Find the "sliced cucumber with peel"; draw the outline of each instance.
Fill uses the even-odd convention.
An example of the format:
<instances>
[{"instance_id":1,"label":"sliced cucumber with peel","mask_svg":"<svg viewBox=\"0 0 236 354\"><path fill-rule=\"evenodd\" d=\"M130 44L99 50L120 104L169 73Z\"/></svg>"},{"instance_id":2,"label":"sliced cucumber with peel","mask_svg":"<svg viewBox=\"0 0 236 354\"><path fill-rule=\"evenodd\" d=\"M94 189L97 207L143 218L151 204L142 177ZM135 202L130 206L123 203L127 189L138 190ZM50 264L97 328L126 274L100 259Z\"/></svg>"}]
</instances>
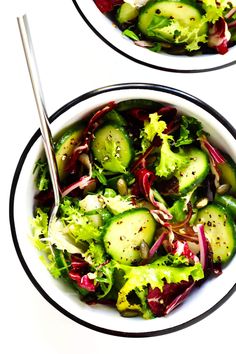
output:
<instances>
[{"instance_id":1,"label":"sliced cucumber with peel","mask_svg":"<svg viewBox=\"0 0 236 354\"><path fill-rule=\"evenodd\" d=\"M55 149L56 159L58 169L59 177L61 181L67 176L66 167L76 146L80 143L84 127L80 126L78 127L74 127L69 129L64 132L62 136L58 139L55 145Z\"/></svg>"},{"instance_id":2,"label":"sliced cucumber with peel","mask_svg":"<svg viewBox=\"0 0 236 354\"><path fill-rule=\"evenodd\" d=\"M217 263L220 262L225 263L229 261L235 253L236 247L236 234L235 225L233 220L231 216L224 207L215 203L213 203L198 211L196 223L204 224L204 231L213 251L213 262Z\"/></svg>"},{"instance_id":3,"label":"sliced cucumber with peel","mask_svg":"<svg viewBox=\"0 0 236 354\"><path fill-rule=\"evenodd\" d=\"M228 212L230 212L233 218L236 218L236 198L230 195L220 195L216 193L214 198L215 202L225 207Z\"/></svg>"},{"instance_id":4,"label":"sliced cucumber with peel","mask_svg":"<svg viewBox=\"0 0 236 354\"><path fill-rule=\"evenodd\" d=\"M194 1L182 0L175 0L171 1L163 0L154 0L149 2L142 9L139 16L138 25L141 32L148 37L155 38L161 41L166 41L174 44L178 35L178 43L183 43L188 42L187 36L179 33L179 28L189 28L188 34L199 25L199 35L206 34L208 29L207 23L201 24L202 15L201 10Z\"/></svg>"},{"instance_id":5,"label":"sliced cucumber with peel","mask_svg":"<svg viewBox=\"0 0 236 354\"><path fill-rule=\"evenodd\" d=\"M129 99L131 100L127 100L119 102L118 103L116 107L116 110L119 112L123 112L128 111L134 108L136 109L137 108L147 110L152 112L156 112L157 111L164 106L158 102L146 99Z\"/></svg>"},{"instance_id":6,"label":"sliced cucumber with peel","mask_svg":"<svg viewBox=\"0 0 236 354\"><path fill-rule=\"evenodd\" d=\"M189 163L187 167L183 170L177 172L175 176L179 182L179 193L177 194L184 195L188 193L188 192L192 190L203 182L209 172L209 162L207 154L203 151L194 147L189 149L184 149L185 154L189 157Z\"/></svg>"},{"instance_id":7,"label":"sliced cucumber with peel","mask_svg":"<svg viewBox=\"0 0 236 354\"><path fill-rule=\"evenodd\" d=\"M116 125L107 124L102 127L96 131L94 135L94 139L91 146L94 157L102 166L106 170L113 172L124 172L129 165L134 155L133 156L134 151L132 146L132 142L128 134L124 128L120 126Z\"/></svg>"},{"instance_id":8,"label":"sliced cucumber with peel","mask_svg":"<svg viewBox=\"0 0 236 354\"><path fill-rule=\"evenodd\" d=\"M150 212L144 208L134 208L119 214L111 219L107 226L105 226L103 233L103 238L106 251L111 257L120 263L128 265L137 264L141 260L140 247L143 240L150 246L154 238L156 227L156 222Z\"/></svg>"},{"instance_id":9,"label":"sliced cucumber with peel","mask_svg":"<svg viewBox=\"0 0 236 354\"><path fill-rule=\"evenodd\" d=\"M228 156L226 158L226 162L222 164L218 164L218 168L220 172L220 182L221 184L225 183L230 185L231 189L230 190L230 194L236 195L236 165L232 159Z\"/></svg>"},{"instance_id":10,"label":"sliced cucumber with peel","mask_svg":"<svg viewBox=\"0 0 236 354\"><path fill-rule=\"evenodd\" d=\"M133 6L128 3L123 3L118 9L117 11L116 18L119 24L123 25L121 24L127 23L132 21L138 16L139 12L137 8Z\"/></svg>"}]
</instances>

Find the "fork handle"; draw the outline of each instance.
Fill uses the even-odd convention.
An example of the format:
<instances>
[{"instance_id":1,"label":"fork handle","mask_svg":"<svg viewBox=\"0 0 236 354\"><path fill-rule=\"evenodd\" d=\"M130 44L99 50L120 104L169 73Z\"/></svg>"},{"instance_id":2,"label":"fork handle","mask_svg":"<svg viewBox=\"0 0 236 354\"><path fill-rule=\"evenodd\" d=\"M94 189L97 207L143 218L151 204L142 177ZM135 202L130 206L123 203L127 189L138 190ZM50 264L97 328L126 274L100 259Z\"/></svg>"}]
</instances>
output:
<instances>
[{"instance_id":1,"label":"fork handle","mask_svg":"<svg viewBox=\"0 0 236 354\"><path fill-rule=\"evenodd\" d=\"M23 46L26 60L30 77L35 99L39 116L40 124L40 128L43 140L47 161L48 161L49 171L53 188L54 196L54 200L55 206L59 206L60 202L60 191L58 170L55 155L53 144L52 134L50 129L50 125L46 111L44 98L35 56L33 48L31 36L26 14L22 16L17 18L19 28Z\"/></svg>"}]
</instances>

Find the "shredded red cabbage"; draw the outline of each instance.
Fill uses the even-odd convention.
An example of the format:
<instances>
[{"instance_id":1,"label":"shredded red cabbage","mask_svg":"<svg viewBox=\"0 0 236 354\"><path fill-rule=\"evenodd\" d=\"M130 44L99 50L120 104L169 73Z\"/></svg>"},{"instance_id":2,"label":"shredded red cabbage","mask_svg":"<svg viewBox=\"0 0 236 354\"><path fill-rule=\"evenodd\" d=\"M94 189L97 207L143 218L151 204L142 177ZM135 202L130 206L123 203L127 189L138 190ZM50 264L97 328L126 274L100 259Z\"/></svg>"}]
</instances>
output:
<instances>
[{"instance_id":1,"label":"shredded red cabbage","mask_svg":"<svg viewBox=\"0 0 236 354\"><path fill-rule=\"evenodd\" d=\"M89 121L85 129L83 134L86 142L89 137L87 136L90 135L94 132L98 125L98 121L108 112L115 108L116 104L114 101L107 103L106 106L105 106L96 112Z\"/></svg>"},{"instance_id":2,"label":"shredded red cabbage","mask_svg":"<svg viewBox=\"0 0 236 354\"><path fill-rule=\"evenodd\" d=\"M71 268L72 268L69 272L69 277L74 281L76 281L78 286L90 292L94 292L96 291L96 287L93 279L90 279L88 271L88 263L79 257L75 256L71 256Z\"/></svg>"},{"instance_id":3,"label":"shredded red cabbage","mask_svg":"<svg viewBox=\"0 0 236 354\"><path fill-rule=\"evenodd\" d=\"M188 296L194 285L194 282L191 280L187 281L182 281L179 283L165 283L163 287L162 291L158 288L153 289L149 288L147 297L147 301L150 308L152 312L155 316L160 317L164 316L168 314L175 308L182 303L184 299Z\"/></svg>"},{"instance_id":4,"label":"shredded red cabbage","mask_svg":"<svg viewBox=\"0 0 236 354\"><path fill-rule=\"evenodd\" d=\"M35 200L36 200L38 205L43 206L51 206L53 204L54 198L54 193L52 188L50 189L45 191L41 191L36 195L35 196Z\"/></svg>"},{"instance_id":5,"label":"shredded red cabbage","mask_svg":"<svg viewBox=\"0 0 236 354\"><path fill-rule=\"evenodd\" d=\"M149 119L149 114L145 109L139 108L133 108L128 111L129 115L132 118L142 121L148 121Z\"/></svg>"},{"instance_id":6,"label":"shredded red cabbage","mask_svg":"<svg viewBox=\"0 0 236 354\"><path fill-rule=\"evenodd\" d=\"M223 55L224 54L228 52L228 43L230 35L226 21L222 18L220 18L209 28L208 39L208 46L216 49L218 53Z\"/></svg>"},{"instance_id":7,"label":"shredded red cabbage","mask_svg":"<svg viewBox=\"0 0 236 354\"><path fill-rule=\"evenodd\" d=\"M166 105L158 110L158 116L159 114L162 118L162 120L168 121L170 120L176 124L177 113L177 109L171 106ZM165 133L169 133L170 128L169 126L166 132L165 130Z\"/></svg>"},{"instance_id":8,"label":"shredded red cabbage","mask_svg":"<svg viewBox=\"0 0 236 354\"><path fill-rule=\"evenodd\" d=\"M147 168L143 168L136 171L135 175L137 179L139 190L144 197L150 201L156 209L150 211L155 219L164 226L168 227L169 223L166 223L166 221L172 219L172 216L168 210L164 205L164 204L159 202L155 200L154 193L151 187L155 179L155 176L153 172L146 169Z\"/></svg>"},{"instance_id":9,"label":"shredded red cabbage","mask_svg":"<svg viewBox=\"0 0 236 354\"><path fill-rule=\"evenodd\" d=\"M183 302L190 293L192 290L195 284L193 281L193 283L189 282L187 287L186 287L184 291L177 296L175 298L167 307L166 305L165 315L167 315Z\"/></svg>"},{"instance_id":10,"label":"shredded red cabbage","mask_svg":"<svg viewBox=\"0 0 236 354\"><path fill-rule=\"evenodd\" d=\"M219 151L219 150L212 146L206 138L205 136L201 139L202 147L205 147L205 149L208 153L211 158L213 159L216 164L220 164L225 163L225 159Z\"/></svg>"},{"instance_id":11,"label":"shredded red cabbage","mask_svg":"<svg viewBox=\"0 0 236 354\"><path fill-rule=\"evenodd\" d=\"M188 212L184 220L180 222L172 223L170 223L169 228L174 234L176 239L184 241L198 242L198 238L195 232L191 226L190 227L189 222L192 216L192 207L191 203L186 204L188 208Z\"/></svg>"},{"instance_id":12,"label":"shredded red cabbage","mask_svg":"<svg viewBox=\"0 0 236 354\"><path fill-rule=\"evenodd\" d=\"M121 0L94 0L95 3L99 10L103 13L111 12L113 10L114 6L122 4L125 1Z\"/></svg>"},{"instance_id":13,"label":"shredded red cabbage","mask_svg":"<svg viewBox=\"0 0 236 354\"><path fill-rule=\"evenodd\" d=\"M80 270L86 268L84 267L88 267L88 264L83 258L73 255L71 257L71 266L73 270Z\"/></svg>"},{"instance_id":14,"label":"shredded red cabbage","mask_svg":"<svg viewBox=\"0 0 236 354\"><path fill-rule=\"evenodd\" d=\"M219 185L220 177L220 172L218 166L220 164L221 164L225 163L225 159L219 151L220 150L218 150L210 144L206 137L207 136L202 136L200 140L202 149L206 151L210 159L210 165L212 173L215 177L215 183L216 189Z\"/></svg>"},{"instance_id":15,"label":"shredded red cabbage","mask_svg":"<svg viewBox=\"0 0 236 354\"><path fill-rule=\"evenodd\" d=\"M187 258L189 260L198 261L198 259L195 255L190 249L187 242L185 241L182 242L178 240L175 240L172 244L172 248L171 253L174 254L178 254L179 256L183 256Z\"/></svg>"},{"instance_id":16,"label":"shredded red cabbage","mask_svg":"<svg viewBox=\"0 0 236 354\"><path fill-rule=\"evenodd\" d=\"M155 179L155 176L153 172L146 169L147 168L142 168L137 171L135 175L136 175L140 191L148 200L151 187Z\"/></svg>"}]
</instances>

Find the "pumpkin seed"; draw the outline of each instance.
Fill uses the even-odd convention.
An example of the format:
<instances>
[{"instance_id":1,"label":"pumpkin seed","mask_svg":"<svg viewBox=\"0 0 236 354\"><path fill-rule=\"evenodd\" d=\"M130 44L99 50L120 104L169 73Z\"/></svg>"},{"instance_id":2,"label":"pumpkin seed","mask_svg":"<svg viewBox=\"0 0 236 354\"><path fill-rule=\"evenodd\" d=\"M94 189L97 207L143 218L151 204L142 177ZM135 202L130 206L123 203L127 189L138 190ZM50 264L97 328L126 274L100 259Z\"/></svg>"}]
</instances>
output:
<instances>
[{"instance_id":1,"label":"pumpkin seed","mask_svg":"<svg viewBox=\"0 0 236 354\"><path fill-rule=\"evenodd\" d=\"M129 309L125 310L121 312L121 316L126 317L135 317L139 315L140 313L139 311L135 310L134 310Z\"/></svg>"},{"instance_id":2,"label":"pumpkin seed","mask_svg":"<svg viewBox=\"0 0 236 354\"><path fill-rule=\"evenodd\" d=\"M122 196L126 196L128 193L128 189L126 181L122 178L119 178L117 182L117 189L120 195Z\"/></svg>"},{"instance_id":3,"label":"pumpkin seed","mask_svg":"<svg viewBox=\"0 0 236 354\"><path fill-rule=\"evenodd\" d=\"M223 184L219 186L216 190L217 193L221 195L223 195L227 193L230 189L232 187L228 184Z\"/></svg>"},{"instance_id":4,"label":"pumpkin seed","mask_svg":"<svg viewBox=\"0 0 236 354\"><path fill-rule=\"evenodd\" d=\"M86 196L87 194L95 191L97 186L96 183L96 181L95 181L91 183L86 186L83 191L83 195Z\"/></svg>"},{"instance_id":5,"label":"pumpkin seed","mask_svg":"<svg viewBox=\"0 0 236 354\"><path fill-rule=\"evenodd\" d=\"M195 207L198 209L200 209L206 206L207 206L207 205L209 201L207 197L205 197L200 199L196 202Z\"/></svg>"},{"instance_id":6,"label":"pumpkin seed","mask_svg":"<svg viewBox=\"0 0 236 354\"><path fill-rule=\"evenodd\" d=\"M140 254L142 259L147 259L149 256L149 247L147 243L143 240L140 245Z\"/></svg>"}]
</instances>

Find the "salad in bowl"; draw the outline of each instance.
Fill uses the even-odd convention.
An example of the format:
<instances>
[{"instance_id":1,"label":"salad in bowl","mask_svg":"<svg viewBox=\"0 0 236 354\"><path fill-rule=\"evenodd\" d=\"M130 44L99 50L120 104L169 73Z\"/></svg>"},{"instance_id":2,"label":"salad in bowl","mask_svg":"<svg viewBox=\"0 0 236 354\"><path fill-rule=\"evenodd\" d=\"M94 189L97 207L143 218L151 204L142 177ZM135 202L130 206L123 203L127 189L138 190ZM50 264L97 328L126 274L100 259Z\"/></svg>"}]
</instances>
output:
<instances>
[{"instance_id":1,"label":"salad in bowl","mask_svg":"<svg viewBox=\"0 0 236 354\"><path fill-rule=\"evenodd\" d=\"M236 21L236 0L203 0L199 1L193 0L91 0L85 4L82 0L72 0L83 18L96 34L115 50L136 62L155 68L173 71L189 72L213 70L235 63Z\"/></svg>"},{"instance_id":2,"label":"salad in bowl","mask_svg":"<svg viewBox=\"0 0 236 354\"><path fill-rule=\"evenodd\" d=\"M23 173L17 175L12 191L12 201L15 206L23 201L19 196L23 182L24 190L29 188L28 177L32 188L30 205L32 216L28 225L29 237L42 262L32 261L32 245L26 244L23 235L14 238L18 251L24 259L23 265L40 290L57 308L79 322L104 332L124 335L125 322L136 321L132 330L127 330L126 335L147 335L161 333L168 322L162 322L163 318L170 318L170 331L208 311L222 299L222 290L232 293L232 281L228 274L235 261L236 241L235 219L236 215L236 166L231 152L234 139L214 116L217 112L204 110L201 102L181 92L153 85L117 85L91 93L90 97L83 97L62 108L54 117L75 113L69 124L58 125L54 140L60 185L61 201L58 214L48 233L48 222L53 203L53 193L46 160L39 146L33 153ZM16 212L12 222L13 235L17 224L22 226L22 218ZM100 320L115 319L113 329L102 327ZM226 280L226 285L209 299L215 284L223 284ZM225 131L229 149L225 151L224 147ZM208 121L210 113L215 125ZM215 127L223 129L215 134Z\"/></svg>"},{"instance_id":3,"label":"salad in bowl","mask_svg":"<svg viewBox=\"0 0 236 354\"><path fill-rule=\"evenodd\" d=\"M234 45L236 40L236 2L233 0L222 0L218 1L212 0L204 0L200 1L190 0L93 0L101 12L107 13L123 32L123 34L132 39L136 45L147 48L155 52L165 51L171 54L179 55L179 54L213 53L217 52L222 55L228 52L228 48Z\"/></svg>"}]
</instances>

